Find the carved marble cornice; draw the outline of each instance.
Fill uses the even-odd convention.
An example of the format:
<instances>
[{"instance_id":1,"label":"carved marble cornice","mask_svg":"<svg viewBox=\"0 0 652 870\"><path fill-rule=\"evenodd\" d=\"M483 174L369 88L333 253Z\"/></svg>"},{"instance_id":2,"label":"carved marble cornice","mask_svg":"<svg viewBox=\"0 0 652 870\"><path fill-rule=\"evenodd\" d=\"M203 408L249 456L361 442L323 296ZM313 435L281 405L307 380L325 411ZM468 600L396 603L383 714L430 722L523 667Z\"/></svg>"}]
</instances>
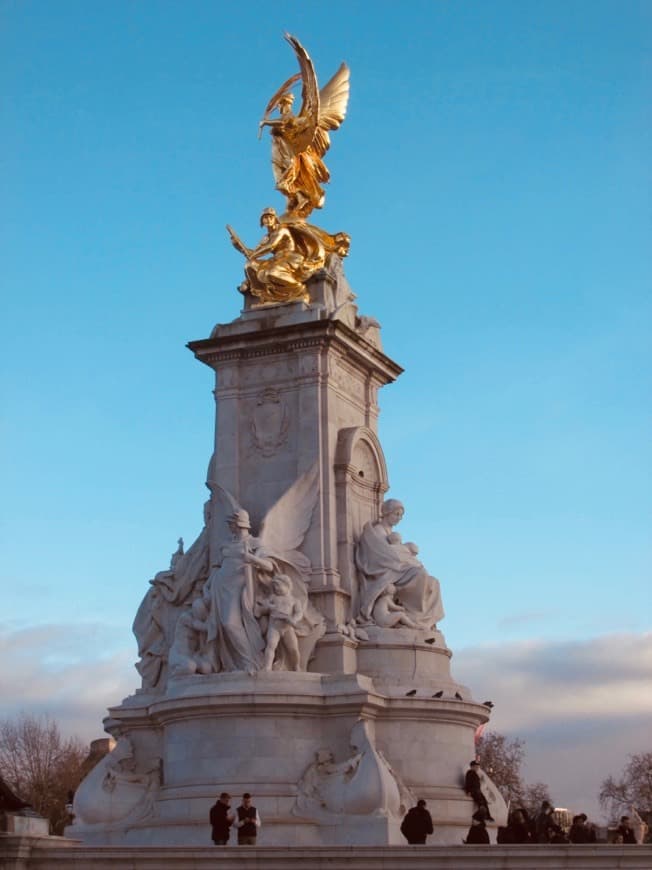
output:
<instances>
[{"instance_id":1,"label":"carved marble cornice","mask_svg":"<svg viewBox=\"0 0 652 870\"><path fill-rule=\"evenodd\" d=\"M392 383L403 371L402 367L348 326L340 321L318 320L297 323L280 327L257 329L246 329L247 324L238 324L240 328L234 329L232 324L217 328L214 337L189 342L187 346L194 354L198 360L215 369L226 362L241 361L279 354L336 349L343 358L366 371L373 370L380 384Z\"/></svg>"}]
</instances>

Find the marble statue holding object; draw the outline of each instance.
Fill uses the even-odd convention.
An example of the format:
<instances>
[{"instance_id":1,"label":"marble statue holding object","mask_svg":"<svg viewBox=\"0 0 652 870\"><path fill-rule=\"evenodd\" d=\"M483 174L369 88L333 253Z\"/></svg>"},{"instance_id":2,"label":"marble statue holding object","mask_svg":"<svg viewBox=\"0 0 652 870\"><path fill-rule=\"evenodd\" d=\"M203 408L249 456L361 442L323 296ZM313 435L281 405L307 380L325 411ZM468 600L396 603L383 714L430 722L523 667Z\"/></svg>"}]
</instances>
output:
<instances>
[{"instance_id":1,"label":"marble statue holding object","mask_svg":"<svg viewBox=\"0 0 652 870\"><path fill-rule=\"evenodd\" d=\"M293 49L301 72L292 76L278 89L269 102L259 126L259 133L265 125L270 128L272 147L272 166L276 187L286 198L288 215L304 218L316 208L323 208L325 195L322 185L330 180L330 175L322 159L330 147L329 131L338 129L346 116L350 87L350 70L343 62L330 80L320 90L313 62L306 50L296 37L285 33L285 38ZM292 113L294 97L290 90L300 78L302 86L302 103L298 116ZM276 109L279 113L277 118L269 118Z\"/></svg>"},{"instance_id":2,"label":"marble statue holding object","mask_svg":"<svg viewBox=\"0 0 652 870\"><path fill-rule=\"evenodd\" d=\"M308 303L312 301L305 282L324 267L330 255L335 254L344 258L348 253L351 238L345 233L331 234L305 221L290 217L279 217L273 207L267 207L261 212L260 223L266 230L266 234L254 248L247 247L228 224L227 228L233 246L245 256L245 280L239 289L244 295L251 294L254 306L301 301Z\"/></svg>"},{"instance_id":3,"label":"marble statue holding object","mask_svg":"<svg viewBox=\"0 0 652 870\"><path fill-rule=\"evenodd\" d=\"M252 673L262 666L261 658L264 645L261 631L254 613L255 587L266 582L265 578L273 572L274 564L266 555L260 542L249 533L251 528L248 512L238 508L229 517L227 523L231 539L224 542L219 551L219 562L213 566L204 590L203 599L208 609L207 632L207 642L217 671L231 671L244 670Z\"/></svg>"},{"instance_id":4,"label":"marble statue holding object","mask_svg":"<svg viewBox=\"0 0 652 870\"><path fill-rule=\"evenodd\" d=\"M160 691L164 689L167 677L169 652L174 643L176 624L185 604L191 601L201 591L209 572L208 530L210 519L210 501L204 504L204 526L199 536L187 552L183 552L183 539L179 539L179 547L172 556L169 569L157 573L140 605L133 623L133 631L137 639L140 659L136 667L142 678L142 686L144 690Z\"/></svg>"},{"instance_id":5,"label":"marble statue holding object","mask_svg":"<svg viewBox=\"0 0 652 870\"><path fill-rule=\"evenodd\" d=\"M318 474L316 465L300 477L266 514L257 537L252 536L249 515L226 490L216 484L213 489L216 509L215 528L221 537L215 548L216 557L203 591L203 599L207 608L207 650L216 672L245 671L251 673L262 669L305 670L316 643L325 631L325 620L309 601L307 587L310 562L299 550L310 524L318 492Z\"/></svg>"},{"instance_id":6,"label":"marble statue holding object","mask_svg":"<svg viewBox=\"0 0 652 870\"><path fill-rule=\"evenodd\" d=\"M403 543L400 535L393 530L403 517L404 508L401 502L395 499L388 499L382 504L380 520L367 523L364 527L355 551L355 558L361 581L359 613L356 620L358 624L386 627L397 627L401 625L427 630L434 628L444 615L438 580L430 575L417 557L418 547L412 543Z\"/></svg>"},{"instance_id":7,"label":"marble statue holding object","mask_svg":"<svg viewBox=\"0 0 652 870\"><path fill-rule=\"evenodd\" d=\"M313 210L323 207L325 195L322 185L329 181L330 175L323 159L330 146L329 132L338 129L346 116L349 94L349 68L343 63L330 80L320 90L313 63L307 51L295 37L285 34L286 39L294 51L300 71L283 83L269 101L258 129L270 127L272 147L272 167L277 190L286 198L286 210L280 217L273 208L265 208L261 216L261 224L268 232L254 249L247 247L231 227L226 225L233 246L245 256L245 282L239 287L249 305L255 306L303 301L312 302L306 282L325 266L331 255L347 256L350 244L349 234L342 232L331 234L305 220ZM302 87L302 106L297 116L291 111L294 99L291 89L300 79ZM278 117L270 117L277 110Z\"/></svg>"},{"instance_id":8,"label":"marble statue holding object","mask_svg":"<svg viewBox=\"0 0 652 870\"><path fill-rule=\"evenodd\" d=\"M141 659L136 666L143 679L143 691L164 692L169 677L243 670L252 673L258 669L305 670L316 643L325 631L325 620L308 600L307 585L310 562L299 550L309 526L318 492L316 466L301 476L266 514L258 537L253 537L248 513L212 479L211 462L207 483L213 494L213 503L207 501L204 511L205 526L190 550L184 552L182 538L168 568L156 574L132 624ZM274 578L281 576L285 579L272 591ZM215 562L210 566L209 552L214 544Z\"/></svg>"}]
</instances>

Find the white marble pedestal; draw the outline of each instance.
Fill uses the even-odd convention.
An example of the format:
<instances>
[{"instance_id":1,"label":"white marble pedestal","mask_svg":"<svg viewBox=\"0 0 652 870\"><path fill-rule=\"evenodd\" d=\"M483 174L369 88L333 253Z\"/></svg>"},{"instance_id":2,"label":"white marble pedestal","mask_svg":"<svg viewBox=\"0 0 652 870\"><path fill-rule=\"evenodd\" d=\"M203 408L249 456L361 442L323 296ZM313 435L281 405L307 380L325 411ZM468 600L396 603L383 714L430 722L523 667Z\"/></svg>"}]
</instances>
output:
<instances>
[{"instance_id":1,"label":"white marble pedestal","mask_svg":"<svg viewBox=\"0 0 652 870\"><path fill-rule=\"evenodd\" d=\"M245 790L251 792L264 822L258 839L261 845L359 845L401 844L399 828L402 814L418 796L426 799L436 825L435 842L458 842L468 828L471 806L461 787L464 769L473 755L473 731L488 718L486 709L472 701L450 698L432 699L432 685L407 696L408 683L380 686L372 678L359 674L259 672L251 676L241 673L171 679L165 697L136 694L112 710L107 726L113 733L128 733L140 759L162 757L162 783L146 818L124 819L111 825L75 825L70 833L88 843L197 845L210 842L207 812L222 790L234 795L234 807ZM372 746L357 745L363 756L358 768L357 797L347 797L354 810L356 798L364 814L331 812L305 813L300 807L301 782L318 752L330 752L337 765L356 755L351 735L362 720ZM404 789L400 811L387 800L375 749Z\"/></svg>"},{"instance_id":2,"label":"white marble pedestal","mask_svg":"<svg viewBox=\"0 0 652 870\"><path fill-rule=\"evenodd\" d=\"M77 820L67 833L88 843L119 845L210 845L209 809L223 790L231 793L236 807L244 791L250 792L264 822L257 841L263 846L393 845L404 842L398 828L405 812L420 798L426 799L436 829L430 843L458 844L467 831L474 806L463 790L463 774L474 755L474 734L490 715L450 673L451 654L440 631L404 627L432 624L441 617L418 607L401 627L385 628L372 593L385 590L388 580L362 574L357 556L365 529L378 528L382 546L400 546L402 555L391 588L409 598L413 576L420 589L440 588L416 558L417 548L382 526L381 507L390 482L377 431L379 390L396 379L402 369L382 351L378 322L360 315L337 258L310 283L311 304L276 305L245 311L233 322L216 326L209 338L190 343L197 358L215 371L216 435L206 483L211 492L201 535L188 551L175 554L169 570L157 573L136 617L143 688L112 709L104 727L117 739L116 749L93 770L76 795ZM299 590L317 616L312 622L315 646L301 659L308 672L236 670L209 646L208 628L199 659L220 673L171 677L180 663L199 667L190 647L169 655L200 596L208 616L219 619L219 592L237 581L237 566L221 576L227 528L235 516L247 516L248 554L270 542L262 533L272 525L278 564L301 566ZM256 596L267 595L261 578L250 582ZM282 547L279 542L287 528L297 530ZM227 492L231 509L227 517L223 510Z\"/></svg>"}]
</instances>

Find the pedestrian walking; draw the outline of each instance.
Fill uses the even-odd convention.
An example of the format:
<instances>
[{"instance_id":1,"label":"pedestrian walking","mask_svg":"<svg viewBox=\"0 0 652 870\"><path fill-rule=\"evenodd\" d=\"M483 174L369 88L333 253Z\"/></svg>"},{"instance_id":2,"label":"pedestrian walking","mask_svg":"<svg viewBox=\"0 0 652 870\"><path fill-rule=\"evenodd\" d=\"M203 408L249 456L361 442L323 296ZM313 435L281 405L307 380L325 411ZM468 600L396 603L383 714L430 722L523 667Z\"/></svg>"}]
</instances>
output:
<instances>
[{"instance_id":1,"label":"pedestrian walking","mask_svg":"<svg viewBox=\"0 0 652 870\"><path fill-rule=\"evenodd\" d=\"M429 812L426 808L426 800L419 799L416 806L411 808L403 819L400 830L410 844L414 845L425 844L427 835L433 834L433 827L432 818Z\"/></svg>"},{"instance_id":2,"label":"pedestrian walking","mask_svg":"<svg viewBox=\"0 0 652 870\"><path fill-rule=\"evenodd\" d=\"M488 812L485 807L481 806L473 815L471 825L467 834L466 838L463 842L466 844L481 844L485 845L490 844L489 834L486 827L486 821L488 817Z\"/></svg>"}]
</instances>

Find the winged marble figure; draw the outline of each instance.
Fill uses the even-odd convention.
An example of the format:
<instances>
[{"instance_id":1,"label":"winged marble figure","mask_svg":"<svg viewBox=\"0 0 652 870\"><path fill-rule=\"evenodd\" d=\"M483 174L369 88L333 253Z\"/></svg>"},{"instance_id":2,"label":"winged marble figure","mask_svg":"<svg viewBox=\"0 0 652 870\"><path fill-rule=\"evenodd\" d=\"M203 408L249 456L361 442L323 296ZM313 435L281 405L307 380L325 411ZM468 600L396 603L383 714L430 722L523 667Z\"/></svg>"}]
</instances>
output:
<instances>
[{"instance_id":1,"label":"winged marble figure","mask_svg":"<svg viewBox=\"0 0 652 870\"><path fill-rule=\"evenodd\" d=\"M268 664L276 669L306 670L316 642L325 633L325 620L309 601L307 585L310 562L299 550L310 524L318 493L318 470L316 465L301 476L269 510L261 524L258 536L252 536L249 515L228 491L216 484L212 486L215 510L212 515L211 570L203 591L203 598L208 610L207 643L216 671L247 671L252 674L266 666L265 651L271 637L283 616L276 607L268 605L274 594L275 580L282 577L293 606L288 609L286 638L281 637Z\"/></svg>"},{"instance_id":2,"label":"winged marble figure","mask_svg":"<svg viewBox=\"0 0 652 870\"><path fill-rule=\"evenodd\" d=\"M322 185L330 181L330 174L322 159L330 147L329 131L338 129L346 115L350 86L350 70L344 62L324 87L320 91L312 60L300 42L290 34L285 34L285 38L292 47L299 63L300 72L289 78L277 91L269 102L259 127L270 127L272 142L272 166L277 189L287 198L287 217L306 218L314 209L323 207L325 195ZM302 83L302 104L298 116L292 112L294 97L290 89L300 78ZM278 110L280 117L273 119L268 117L274 110Z\"/></svg>"}]
</instances>

